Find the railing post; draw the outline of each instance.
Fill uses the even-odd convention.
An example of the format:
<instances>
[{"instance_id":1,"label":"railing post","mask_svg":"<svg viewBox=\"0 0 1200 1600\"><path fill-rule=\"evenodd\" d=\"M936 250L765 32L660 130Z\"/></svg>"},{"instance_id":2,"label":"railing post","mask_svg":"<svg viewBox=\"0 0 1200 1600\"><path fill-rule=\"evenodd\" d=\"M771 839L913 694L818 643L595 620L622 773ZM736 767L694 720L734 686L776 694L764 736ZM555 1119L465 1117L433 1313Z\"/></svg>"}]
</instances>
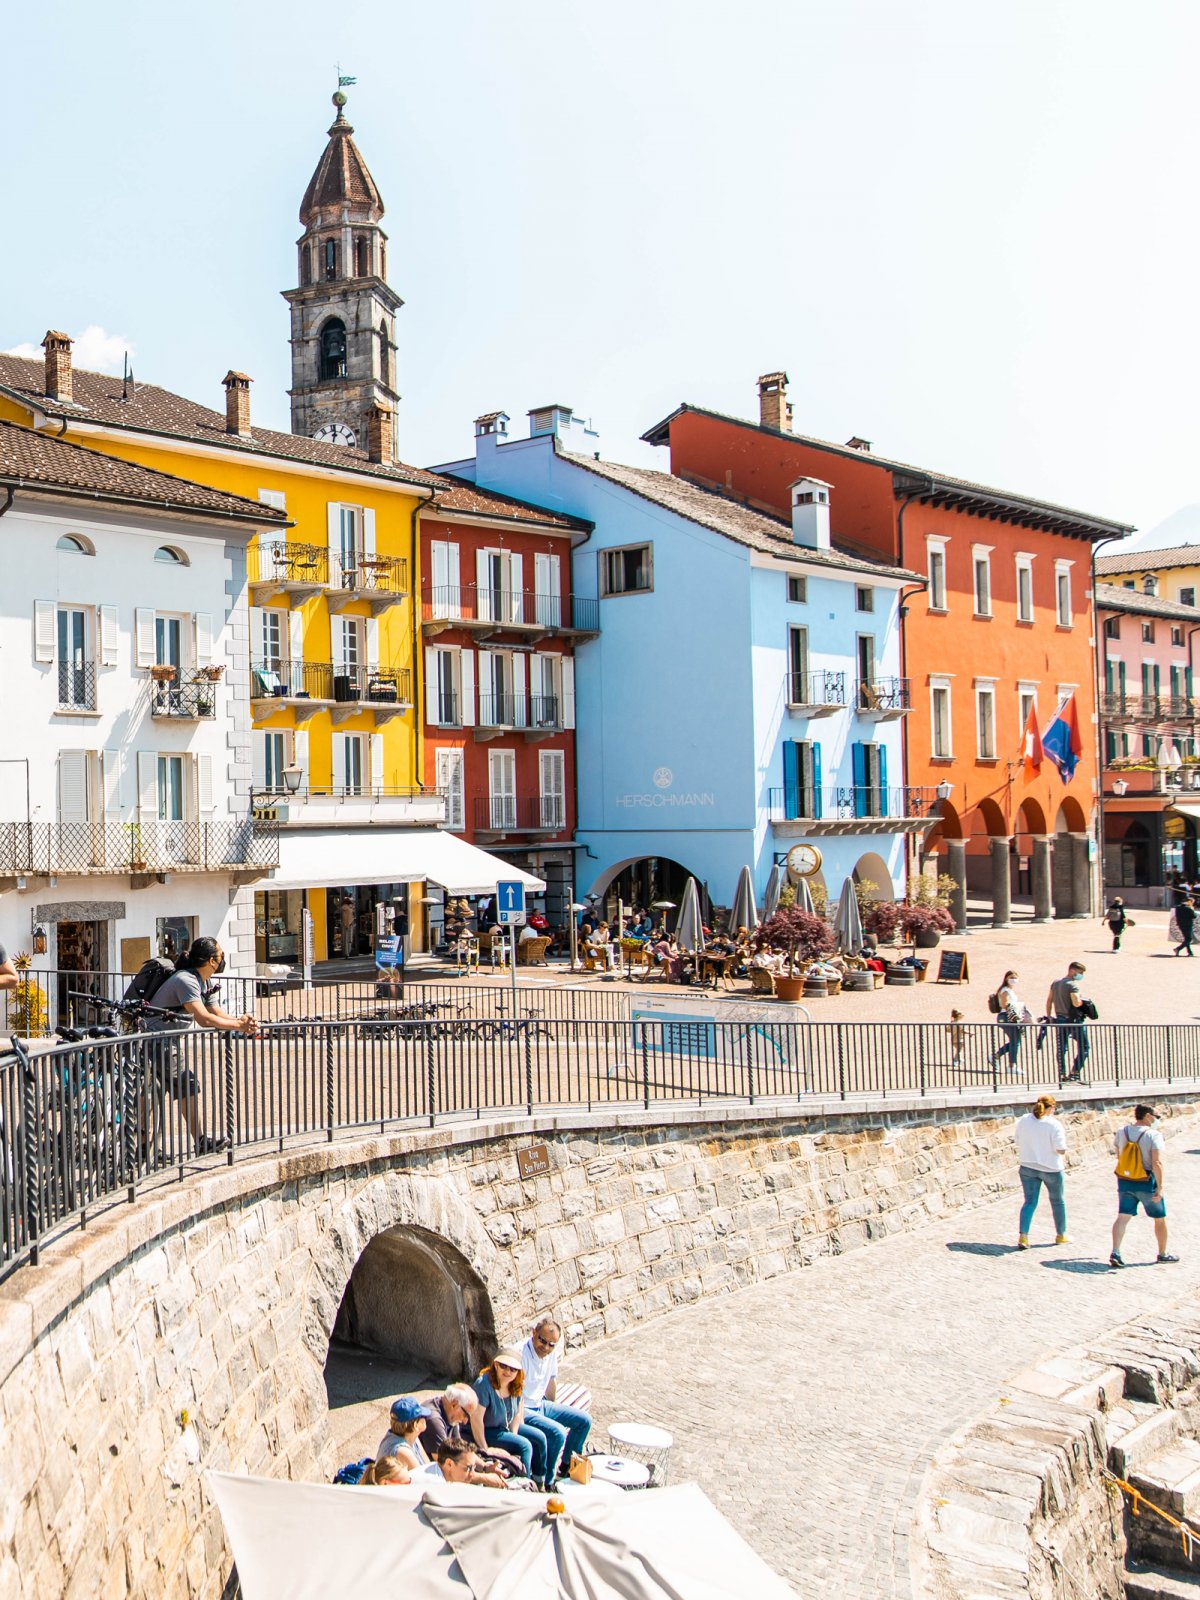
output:
<instances>
[{"instance_id":1,"label":"railing post","mask_svg":"<svg viewBox=\"0 0 1200 1600\"><path fill-rule=\"evenodd\" d=\"M641 1056L644 1108L648 1110L651 1103L649 1066L647 1036L648 1023L644 1022L638 1024L628 1022L621 1025L631 1030L635 1027L641 1027ZM661 1028L661 1024L656 1025Z\"/></svg>"},{"instance_id":2,"label":"railing post","mask_svg":"<svg viewBox=\"0 0 1200 1600\"><path fill-rule=\"evenodd\" d=\"M436 1125L437 1109L435 1041L436 1028L428 1022L424 1028L426 1049L428 1110L429 1124L431 1128Z\"/></svg>"},{"instance_id":3,"label":"railing post","mask_svg":"<svg viewBox=\"0 0 1200 1600\"><path fill-rule=\"evenodd\" d=\"M1112 1047L1114 1082L1114 1086L1119 1089L1121 1081L1120 1062L1120 1037L1121 1025L1114 1025L1112 1029Z\"/></svg>"},{"instance_id":4,"label":"railing post","mask_svg":"<svg viewBox=\"0 0 1200 1600\"><path fill-rule=\"evenodd\" d=\"M327 1141L332 1142L334 1136L335 1096L334 1025L325 1023L325 1084Z\"/></svg>"},{"instance_id":5,"label":"railing post","mask_svg":"<svg viewBox=\"0 0 1200 1600\"><path fill-rule=\"evenodd\" d=\"M225 1132L227 1164L231 1166L234 1160L234 1150L237 1133L237 1121L234 1102L235 1092L234 1049L234 1038L232 1032L226 1031L223 1036L224 1056ZM192 1037L198 1036L194 1032Z\"/></svg>"},{"instance_id":6,"label":"railing post","mask_svg":"<svg viewBox=\"0 0 1200 1600\"><path fill-rule=\"evenodd\" d=\"M38 1264L39 1250L37 1242L40 1230L41 1162L41 1150L43 1131L38 1124L33 1064L22 1049L19 1053L22 1070L22 1095L21 1140L24 1147L26 1180L25 1189L25 1237L30 1246L30 1259L33 1266Z\"/></svg>"},{"instance_id":7,"label":"railing post","mask_svg":"<svg viewBox=\"0 0 1200 1600\"><path fill-rule=\"evenodd\" d=\"M926 1032L924 1026L919 1024L918 1043L919 1067L919 1092L921 1097L926 1096L927 1088Z\"/></svg>"},{"instance_id":8,"label":"railing post","mask_svg":"<svg viewBox=\"0 0 1200 1600\"><path fill-rule=\"evenodd\" d=\"M844 1101L846 1096L845 1049L845 1031L844 1027L838 1027L837 1034L838 1074L839 1098Z\"/></svg>"},{"instance_id":9,"label":"railing post","mask_svg":"<svg viewBox=\"0 0 1200 1600\"><path fill-rule=\"evenodd\" d=\"M756 1050L757 1030L754 1026L750 1025L743 1029L743 1035L748 1041L747 1077L748 1103L754 1105L756 1097Z\"/></svg>"},{"instance_id":10,"label":"railing post","mask_svg":"<svg viewBox=\"0 0 1200 1600\"><path fill-rule=\"evenodd\" d=\"M532 1022L526 1021L522 1026L524 1045L526 1085L526 1094L528 1113L532 1118L535 1108L534 1081L532 1049Z\"/></svg>"}]
</instances>

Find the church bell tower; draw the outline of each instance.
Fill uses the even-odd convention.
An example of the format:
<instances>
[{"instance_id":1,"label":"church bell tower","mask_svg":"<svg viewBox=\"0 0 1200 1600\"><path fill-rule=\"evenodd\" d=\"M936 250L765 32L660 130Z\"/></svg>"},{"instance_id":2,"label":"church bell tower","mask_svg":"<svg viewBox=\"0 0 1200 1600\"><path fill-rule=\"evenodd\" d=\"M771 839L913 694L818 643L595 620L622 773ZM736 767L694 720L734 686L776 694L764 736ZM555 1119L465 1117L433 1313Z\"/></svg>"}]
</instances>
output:
<instances>
[{"instance_id":1,"label":"church bell tower","mask_svg":"<svg viewBox=\"0 0 1200 1600\"><path fill-rule=\"evenodd\" d=\"M293 433L366 449L368 417L374 407L396 408L394 318L403 302L386 283L386 236L379 224L385 211L380 194L353 140L353 129L344 115L346 96L339 91L332 98L337 109L326 147L305 192L299 213L304 231L298 242L299 287L282 292L290 305L292 361L291 424Z\"/></svg>"}]
</instances>

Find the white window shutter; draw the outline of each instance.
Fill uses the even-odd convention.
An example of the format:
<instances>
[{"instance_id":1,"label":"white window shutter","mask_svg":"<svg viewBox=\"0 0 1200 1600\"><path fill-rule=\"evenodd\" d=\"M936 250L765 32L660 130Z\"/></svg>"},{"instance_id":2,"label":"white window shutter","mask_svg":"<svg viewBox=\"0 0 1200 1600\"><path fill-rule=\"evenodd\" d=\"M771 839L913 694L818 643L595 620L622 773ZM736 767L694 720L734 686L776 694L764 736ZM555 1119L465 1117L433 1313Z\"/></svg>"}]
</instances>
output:
<instances>
[{"instance_id":1,"label":"white window shutter","mask_svg":"<svg viewBox=\"0 0 1200 1600\"><path fill-rule=\"evenodd\" d=\"M510 561L510 574L511 594L509 618L516 623L524 620L523 608L524 604L523 583L523 559L521 554L513 552Z\"/></svg>"},{"instance_id":2,"label":"white window shutter","mask_svg":"<svg viewBox=\"0 0 1200 1600\"><path fill-rule=\"evenodd\" d=\"M331 753L332 783L335 788L345 787L347 780L347 743L350 736L336 732L331 735Z\"/></svg>"},{"instance_id":3,"label":"white window shutter","mask_svg":"<svg viewBox=\"0 0 1200 1600\"><path fill-rule=\"evenodd\" d=\"M379 646L379 620L375 617L365 618L365 634L366 664L369 673L374 673L378 671L380 663Z\"/></svg>"},{"instance_id":4,"label":"white window shutter","mask_svg":"<svg viewBox=\"0 0 1200 1600\"><path fill-rule=\"evenodd\" d=\"M118 659L119 637L119 616L118 607L114 605L100 605L99 610L100 659L101 666L116 666Z\"/></svg>"},{"instance_id":5,"label":"white window shutter","mask_svg":"<svg viewBox=\"0 0 1200 1600\"><path fill-rule=\"evenodd\" d=\"M251 761L252 765L251 778L252 788L257 791L266 788L266 742L268 735L259 729L251 732Z\"/></svg>"},{"instance_id":6,"label":"white window shutter","mask_svg":"<svg viewBox=\"0 0 1200 1600\"><path fill-rule=\"evenodd\" d=\"M155 613L152 608L135 608L135 667L152 667L156 661L156 644Z\"/></svg>"},{"instance_id":7,"label":"white window shutter","mask_svg":"<svg viewBox=\"0 0 1200 1600\"><path fill-rule=\"evenodd\" d=\"M299 611L293 610L288 613L288 636L289 658L294 663L300 663L303 659L303 618Z\"/></svg>"},{"instance_id":8,"label":"white window shutter","mask_svg":"<svg viewBox=\"0 0 1200 1600\"><path fill-rule=\"evenodd\" d=\"M562 681L564 728L575 729L575 664L572 657L565 655L562 659Z\"/></svg>"},{"instance_id":9,"label":"white window shutter","mask_svg":"<svg viewBox=\"0 0 1200 1600\"><path fill-rule=\"evenodd\" d=\"M384 737L382 732L374 732L370 734L368 783L372 791L381 790L384 786Z\"/></svg>"},{"instance_id":10,"label":"white window shutter","mask_svg":"<svg viewBox=\"0 0 1200 1600\"><path fill-rule=\"evenodd\" d=\"M248 606L248 620L250 647L250 657L252 662L261 661L265 656L265 640L263 620L264 613L263 608L256 606Z\"/></svg>"},{"instance_id":11,"label":"white window shutter","mask_svg":"<svg viewBox=\"0 0 1200 1600\"><path fill-rule=\"evenodd\" d=\"M211 663L213 651L213 620L211 614L198 612L194 616L195 642L195 663L197 667L206 666Z\"/></svg>"},{"instance_id":12,"label":"white window shutter","mask_svg":"<svg viewBox=\"0 0 1200 1600\"><path fill-rule=\"evenodd\" d=\"M427 724L435 725L439 724L439 696L438 651L430 646L426 646L424 654L425 668L425 714Z\"/></svg>"},{"instance_id":13,"label":"white window shutter","mask_svg":"<svg viewBox=\"0 0 1200 1600\"><path fill-rule=\"evenodd\" d=\"M474 726L476 721L475 698L475 651L468 648L461 651L461 721L463 726Z\"/></svg>"},{"instance_id":14,"label":"white window shutter","mask_svg":"<svg viewBox=\"0 0 1200 1600\"><path fill-rule=\"evenodd\" d=\"M488 552L479 549L476 553L476 598L475 615L482 620L492 620L491 595L489 580Z\"/></svg>"},{"instance_id":15,"label":"white window shutter","mask_svg":"<svg viewBox=\"0 0 1200 1600\"><path fill-rule=\"evenodd\" d=\"M517 726L527 725L529 710L526 697L526 656L522 654L515 654L511 657L512 671L512 692L514 716Z\"/></svg>"},{"instance_id":16,"label":"white window shutter","mask_svg":"<svg viewBox=\"0 0 1200 1600\"><path fill-rule=\"evenodd\" d=\"M105 749L102 754L104 809L106 816L118 816L121 812L121 758L120 751L116 749Z\"/></svg>"},{"instance_id":17,"label":"white window shutter","mask_svg":"<svg viewBox=\"0 0 1200 1600\"><path fill-rule=\"evenodd\" d=\"M202 752L196 755L196 785L199 809L202 814L212 812L215 808L213 780L213 762L211 754Z\"/></svg>"},{"instance_id":18,"label":"white window shutter","mask_svg":"<svg viewBox=\"0 0 1200 1600\"><path fill-rule=\"evenodd\" d=\"M156 820L158 813L158 794L157 753L152 751L138 751L137 756L138 810L143 821Z\"/></svg>"},{"instance_id":19,"label":"white window shutter","mask_svg":"<svg viewBox=\"0 0 1200 1600\"><path fill-rule=\"evenodd\" d=\"M335 561L340 558L341 542L341 503L329 502L327 508L327 538L330 554L330 582L334 580L338 568Z\"/></svg>"},{"instance_id":20,"label":"white window shutter","mask_svg":"<svg viewBox=\"0 0 1200 1600\"><path fill-rule=\"evenodd\" d=\"M447 570L446 581L449 593L448 598L447 614L453 616L461 616L462 600L460 582L460 551L457 543L446 544L447 560Z\"/></svg>"},{"instance_id":21,"label":"white window shutter","mask_svg":"<svg viewBox=\"0 0 1200 1600\"><path fill-rule=\"evenodd\" d=\"M89 821L87 751L64 750L59 752L58 763L58 821L64 824L85 823Z\"/></svg>"},{"instance_id":22,"label":"white window shutter","mask_svg":"<svg viewBox=\"0 0 1200 1600\"><path fill-rule=\"evenodd\" d=\"M57 604L53 601L35 601L33 625L34 641L34 659L38 662L52 663L55 659L57 643Z\"/></svg>"},{"instance_id":23,"label":"white window shutter","mask_svg":"<svg viewBox=\"0 0 1200 1600\"><path fill-rule=\"evenodd\" d=\"M362 512L363 546L363 556L369 559L374 558L376 551L376 512L370 508L364 508Z\"/></svg>"},{"instance_id":24,"label":"white window shutter","mask_svg":"<svg viewBox=\"0 0 1200 1600\"><path fill-rule=\"evenodd\" d=\"M292 748L292 755L293 765L299 768L301 773L300 787L301 791L307 790L309 782L309 734L307 730L296 730L293 735Z\"/></svg>"},{"instance_id":25,"label":"white window shutter","mask_svg":"<svg viewBox=\"0 0 1200 1600\"><path fill-rule=\"evenodd\" d=\"M260 488L257 492L257 498L260 503L282 511L286 511L286 492L279 490Z\"/></svg>"}]
</instances>

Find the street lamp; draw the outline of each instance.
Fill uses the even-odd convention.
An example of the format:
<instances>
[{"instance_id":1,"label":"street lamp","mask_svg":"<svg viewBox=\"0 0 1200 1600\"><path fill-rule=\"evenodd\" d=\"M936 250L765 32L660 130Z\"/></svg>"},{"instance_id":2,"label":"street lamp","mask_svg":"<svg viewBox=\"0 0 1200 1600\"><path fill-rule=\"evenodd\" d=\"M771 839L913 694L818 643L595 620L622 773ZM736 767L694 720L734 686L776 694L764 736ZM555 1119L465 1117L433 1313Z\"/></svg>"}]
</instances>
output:
<instances>
[{"instance_id":1,"label":"street lamp","mask_svg":"<svg viewBox=\"0 0 1200 1600\"><path fill-rule=\"evenodd\" d=\"M571 971L575 971L577 963L577 914L587 909L587 905L573 900L569 905L570 923Z\"/></svg>"},{"instance_id":2,"label":"street lamp","mask_svg":"<svg viewBox=\"0 0 1200 1600\"><path fill-rule=\"evenodd\" d=\"M303 776L303 769L295 765L289 765L282 768L282 775L287 792L292 795L296 794L300 787Z\"/></svg>"},{"instance_id":3,"label":"street lamp","mask_svg":"<svg viewBox=\"0 0 1200 1600\"><path fill-rule=\"evenodd\" d=\"M953 784L946 780L942 780L936 787L935 793L939 802L945 802L949 800L953 788Z\"/></svg>"},{"instance_id":4,"label":"street lamp","mask_svg":"<svg viewBox=\"0 0 1200 1600\"><path fill-rule=\"evenodd\" d=\"M1128 788L1128 784L1126 780L1120 778L1113 780L1112 787L1113 794L1118 797L1124 796Z\"/></svg>"},{"instance_id":5,"label":"street lamp","mask_svg":"<svg viewBox=\"0 0 1200 1600\"><path fill-rule=\"evenodd\" d=\"M675 908L675 903L665 900L659 900L652 903L652 908L661 911L663 914L661 920L663 925L664 933L666 930L666 918L665 913L670 910Z\"/></svg>"}]
</instances>

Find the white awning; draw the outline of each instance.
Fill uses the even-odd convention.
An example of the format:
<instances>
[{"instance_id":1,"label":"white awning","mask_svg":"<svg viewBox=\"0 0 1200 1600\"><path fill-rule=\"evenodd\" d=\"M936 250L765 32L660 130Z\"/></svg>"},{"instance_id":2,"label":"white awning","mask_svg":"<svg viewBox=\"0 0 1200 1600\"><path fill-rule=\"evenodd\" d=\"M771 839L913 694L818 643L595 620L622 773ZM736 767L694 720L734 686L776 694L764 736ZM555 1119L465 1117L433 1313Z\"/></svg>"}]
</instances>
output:
<instances>
[{"instance_id":1,"label":"white awning","mask_svg":"<svg viewBox=\"0 0 1200 1600\"><path fill-rule=\"evenodd\" d=\"M1168 810L1184 817L1200 821L1200 799L1175 799L1171 803Z\"/></svg>"},{"instance_id":2,"label":"white awning","mask_svg":"<svg viewBox=\"0 0 1200 1600\"><path fill-rule=\"evenodd\" d=\"M258 887L275 890L419 882L431 881L453 895L490 894L500 880L519 880L532 892L544 891L545 881L444 831L433 829L371 827L280 831L280 864L273 877Z\"/></svg>"}]
</instances>

